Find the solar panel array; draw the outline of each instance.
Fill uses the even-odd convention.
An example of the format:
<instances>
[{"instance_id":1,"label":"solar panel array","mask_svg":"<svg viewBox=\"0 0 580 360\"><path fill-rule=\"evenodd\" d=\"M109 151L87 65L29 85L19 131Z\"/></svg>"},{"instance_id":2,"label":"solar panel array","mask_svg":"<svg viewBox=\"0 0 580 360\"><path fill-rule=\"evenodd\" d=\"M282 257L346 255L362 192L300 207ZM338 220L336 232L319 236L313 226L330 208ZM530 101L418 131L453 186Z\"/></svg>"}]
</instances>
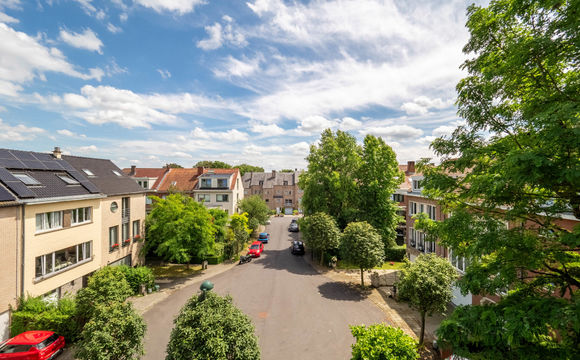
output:
<instances>
[{"instance_id":1,"label":"solar panel array","mask_svg":"<svg viewBox=\"0 0 580 360\"><path fill-rule=\"evenodd\" d=\"M50 154L14 150L4 149L0 149L0 181L21 198L33 198L37 195L32 191L18 179L11 174L7 169L22 170L36 170L59 171L66 172L76 180L91 193L100 193L95 185L90 182L79 172L64 160L55 158Z\"/></svg>"},{"instance_id":2,"label":"solar panel array","mask_svg":"<svg viewBox=\"0 0 580 360\"><path fill-rule=\"evenodd\" d=\"M11 201L15 200L14 196L7 190L4 187L0 186L0 201Z\"/></svg>"}]
</instances>

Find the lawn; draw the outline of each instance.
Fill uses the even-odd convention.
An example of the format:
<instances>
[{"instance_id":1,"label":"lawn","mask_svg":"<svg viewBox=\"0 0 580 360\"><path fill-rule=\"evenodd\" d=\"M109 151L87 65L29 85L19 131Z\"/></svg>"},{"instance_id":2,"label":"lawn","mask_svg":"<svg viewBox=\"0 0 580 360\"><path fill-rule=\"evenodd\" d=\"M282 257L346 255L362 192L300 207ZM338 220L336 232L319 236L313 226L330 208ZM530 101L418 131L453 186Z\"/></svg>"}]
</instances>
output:
<instances>
[{"instance_id":1,"label":"lawn","mask_svg":"<svg viewBox=\"0 0 580 360\"><path fill-rule=\"evenodd\" d=\"M175 278L188 277L200 273L202 269L202 266L198 264L191 264L187 269L187 265L179 264L167 264L163 265L149 265L153 272L155 278Z\"/></svg>"},{"instance_id":2,"label":"lawn","mask_svg":"<svg viewBox=\"0 0 580 360\"><path fill-rule=\"evenodd\" d=\"M403 268L404 262L392 262L388 261L388 262L383 263L383 265L379 267L375 267L374 269L381 270L379 269L385 270L389 269L398 270ZM360 268L355 265L351 264L343 260L338 260L336 268L339 269L345 270L352 269L358 269Z\"/></svg>"}]
</instances>

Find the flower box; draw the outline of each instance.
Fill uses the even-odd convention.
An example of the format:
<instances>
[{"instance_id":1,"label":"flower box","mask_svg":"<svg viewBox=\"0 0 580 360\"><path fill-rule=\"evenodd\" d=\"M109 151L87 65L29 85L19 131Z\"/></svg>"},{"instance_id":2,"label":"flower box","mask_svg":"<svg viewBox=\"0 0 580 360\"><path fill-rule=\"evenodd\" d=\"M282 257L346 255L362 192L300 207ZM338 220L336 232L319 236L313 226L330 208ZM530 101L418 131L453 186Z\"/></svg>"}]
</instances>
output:
<instances>
[{"instance_id":1,"label":"flower box","mask_svg":"<svg viewBox=\"0 0 580 360\"><path fill-rule=\"evenodd\" d=\"M130 237L129 239L125 239L124 242L125 243L130 243L131 241Z\"/></svg>"},{"instance_id":2,"label":"flower box","mask_svg":"<svg viewBox=\"0 0 580 360\"><path fill-rule=\"evenodd\" d=\"M140 235L135 235L133 238L134 241L140 241L142 239Z\"/></svg>"},{"instance_id":3,"label":"flower box","mask_svg":"<svg viewBox=\"0 0 580 360\"><path fill-rule=\"evenodd\" d=\"M118 245L120 244L116 243L112 245L111 244L110 249L111 251L116 249L120 246Z\"/></svg>"}]
</instances>

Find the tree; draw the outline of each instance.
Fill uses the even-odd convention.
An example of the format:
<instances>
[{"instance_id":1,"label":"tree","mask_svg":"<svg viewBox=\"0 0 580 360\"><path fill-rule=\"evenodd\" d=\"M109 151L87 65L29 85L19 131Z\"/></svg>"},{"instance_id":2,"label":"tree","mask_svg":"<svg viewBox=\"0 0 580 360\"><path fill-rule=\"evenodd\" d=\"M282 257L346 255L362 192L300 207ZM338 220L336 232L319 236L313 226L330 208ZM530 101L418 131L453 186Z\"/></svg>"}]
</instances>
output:
<instances>
[{"instance_id":1,"label":"tree","mask_svg":"<svg viewBox=\"0 0 580 360\"><path fill-rule=\"evenodd\" d=\"M291 169L283 169L278 171L281 173L292 173L295 171Z\"/></svg>"},{"instance_id":2,"label":"tree","mask_svg":"<svg viewBox=\"0 0 580 360\"><path fill-rule=\"evenodd\" d=\"M81 360L122 360L139 359L144 354L143 347L143 340L145 333L146 325L143 319L134 309L131 303L126 303L118 302L111 304L100 304L95 307L92 318L84 327L82 331L80 340L77 344L75 358Z\"/></svg>"},{"instance_id":3,"label":"tree","mask_svg":"<svg viewBox=\"0 0 580 360\"><path fill-rule=\"evenodd\" d=\"M505 294L497 304L488 306L483 311L492 321L468 321L482 314L482 308L464 307L442 324L437 336L451 344L458 354L472 359L527 358L553 357L567 359L580 357L580 303L578 290L580 286L580 225L566 224L565 216L580 218L580 152L579 113L580 93L579 0L495 0L488 7L469 6L467 26L471 36L464 49L469 58L462 67L469 74L458 83L458 113L466 121L450 137L437 139L430 146L442 160L440 166L424 166L426 193L439 200L452 216L434 229L442 244L470 262L459 284L464 293L483 294ZM564 319L559 314L575 314Z\"/></svg>"},{"instance_id":4,"label":"tree","mask_svg":"<svg viewBox=\"0 0 580 360\"><path fill-rule=\"evenodd\" d=\"M211 208L207 210L212 217L211 223L214 228L215 236L216 241L223 242L225 239L227 231L227 227L228 219L229 218L228 213L224 210L220 208Z\"/></svg>"},{"instance_id":5,"label":"tree","mask_svg":"<svg viewBox=\"0 0 580 360\"><path fill-rule=\"evenodd\" d=\"M442 313L446 310L447 304L451 301L453 296L451 287L457 277L457 273L453 266L445 259L440 257L435 254L421 254L413 263L407 262L401 273L397 286L399 299L409 303L410 307L418 311L421 317L421 330L419 340L419 345L423 345L424 337L425 323L426 315L430 316L434 313Z\"/></svg>"},{"instance_id":6,"label":"tree","mask_svg":"<svg viewBox=\"0 0 580 360\"><path fill-rule=\"evenodd\" d=\"M244 212L248 214L249 226L252 230L256 230L260 224L265 224L269 218L270 214L270 210L268 206L262 198L258 195L253 195L249 197L246 197L238 203L238 207Z\"/></svg>"},{"instance_id":7,"label":"tree","mask_svg":"<svg viewBox=\"0 0 580 360\"><path fill-rule=\"evenodd\" d=\"M246 244L252 231L248 225L248 214L246 213L239 214L235 213L230 218L229 229L229 239L231 246L231 255L237 255L242 247Z\"/></svg>"},{"instance_id":8,"label":"tree","mask_svg":"<svg viewBox=\"0 0 580 360\"><path fill-rule=\"evenodd\" d=\"M200 161L195 164L194 167L217 168L220 169L230 169L233 167L232 166L224 162L220 161L212 161L206 160L204 161Z\"/></svg>"},{"instance_id":9,"label":"tree","mask_svg":"<svg viewBox=\"0 0 580 360\"><path fill-rule=\"evenodd\" d=\"M390 146L385 143L383 139L368 135L364 138L361 166L358 172L359 179L357 183L359 188L359 221L366 221L378 231L384 243L385 250L396 246L396 229L401 219L397 214L398 206L391 198L392 194L396 191L404 178L404 174L399 168L395 153Z\"/></svg>"},{"instance_id":10,"label":"tree","mask_svg":"<svg viewBox=\"0 0 580 360\"><path fill-rule=\"evenodd\" d=\"M234 306L232 298L228 296L222 297L212 292L207 292L204 300L202 296L193 296L183 308L176 319L167 348L167 355L166 360L206 359L225 360L233 359L242 360L255 360L260 359L260 352L257 338L254 333L254 327L249 317Z\"/></svg>"},{"instance_id":11,"label":"tree","mask_svg":"<svg viewBox=\"0 0 580 360\"><path fill-rule=\"evenodd\" d=\"M242 176L246 173L251 172L264 172L264 168L262 167L249 165L247 164L241 164L236 166L235 167L239 169Z\"/></svg>"},{"instance_id":12,"label":"tree","mask_svg":"<svg viewBox=\"0 0 580 360\"><path fill-rule=\"evenodd\" d=\"M151 212L147 217L147 242L145 242L145 251L151 251L168 261L189 264L192 259L200 259L207 255L213 248L215 241L215 229L212 223L213 218L205 207L190 197L179 194L171 194L165 199L156 198Z\"/></svg>"},{"instance_id":13,"label":"tree","mask_svg":"<svg viewBox=\"0 0 580 360\"><path fill-rule=\"evenodd\" d=\"M331 249L336 249L339 245L340 231L337 226L335 220L330 215L323 213L316 213L307 217L303 218L301 222L304 239L307 246L314 250L320 251L320 264L323 265L324 252Z\"/></svg>"},{"instance_id":14,"label":"tree","mask_svg":"<svg viewBox=\"0 0 580 360\"><path fill-rule=\"evenodd\" d=\"M416 341L410 336L404 333L400 328L396 328L382 324L375 324L368 327L364 325L356 326L350 326L352 334L356 339L356 343L352 345L352 356L351 360L415 360L419 358Z\"/></svg>"},{"instance_id":15,"label":"tree","mask_svg":"<svg viewBox=\"0 0 580 360\"><path fill-rule=\"evenodd\" d=\"M361 276L361 286L364 286L364 271L369 270L375 267L383 264L384 254L384 247L379 234L376 231L371 225L365 222L356 222L348 224L343 233L340 240L340 252L343 259L359 267Z\"/></svg>"},{"instance_id":16,"label":"tree","mask_svg":"<svg viewBox=\"0 0 580 360\"><path fill-rule=\"evenodd\" d=\"M167 166L165 167L172 168L184 168L180 165L175 163L170 163L165 165Z\"/></svg>"}]
</instances>

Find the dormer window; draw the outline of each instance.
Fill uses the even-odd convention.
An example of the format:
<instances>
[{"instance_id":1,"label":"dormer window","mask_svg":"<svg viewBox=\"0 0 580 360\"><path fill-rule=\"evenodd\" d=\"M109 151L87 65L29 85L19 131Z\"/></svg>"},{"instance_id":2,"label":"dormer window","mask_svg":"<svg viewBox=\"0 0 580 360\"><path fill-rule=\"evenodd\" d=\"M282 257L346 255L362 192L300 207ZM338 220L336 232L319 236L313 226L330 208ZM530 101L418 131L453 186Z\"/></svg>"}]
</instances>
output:
<instances>
[{"instance_id":1,"label":"dormer window","mask_svg":"<svg viewBox=\"0 0 580 360\"><path fill-rule=\"evenodd\" d=\"M225 188L229 187L227 185L227 179L223 178L225 179L217 179L217 184L219 188Z\"/></svg>"},{"instance_id":2,"label":"dormer window","mask_svg":"<svg viewBox=\"0 0 580 360\"><path fill-rule=\"evenodd\" d=\"M41 183L40 182L29 175L25 173L13 173L11 174L26 185L41 185Z\"/></svg>"},{"instance_id":3,"label":"dormer window","mask_svg":"<svg viewBox=\"0 0 580 360\"><path fill-rule=\"evenodd\" d=\"M413 180L413 190L421 190L422 188L422 180Z\"/></svg>"},{"instance_id":4,"label":"dormer window","mask_svg":"<svg viewBox=\"0 0 580 360\"><path fill-rule=\"evenodd\" d=\"M211 186L211 179L209 178L205 178L201 179L201 187L204 188L210 188Z\"/></svg>"},{"instance_id":5,"label":"dormer window","mask_svg":"<svg viewBox=\"0 0 580 360\"><path fill-rule=\"evenodd\" d=\"M57 178L58 177L62 180L68 185L76 185L80 184L78 181L67 175L61 174L57 174Z\"/></svg>"}]
</instances>

